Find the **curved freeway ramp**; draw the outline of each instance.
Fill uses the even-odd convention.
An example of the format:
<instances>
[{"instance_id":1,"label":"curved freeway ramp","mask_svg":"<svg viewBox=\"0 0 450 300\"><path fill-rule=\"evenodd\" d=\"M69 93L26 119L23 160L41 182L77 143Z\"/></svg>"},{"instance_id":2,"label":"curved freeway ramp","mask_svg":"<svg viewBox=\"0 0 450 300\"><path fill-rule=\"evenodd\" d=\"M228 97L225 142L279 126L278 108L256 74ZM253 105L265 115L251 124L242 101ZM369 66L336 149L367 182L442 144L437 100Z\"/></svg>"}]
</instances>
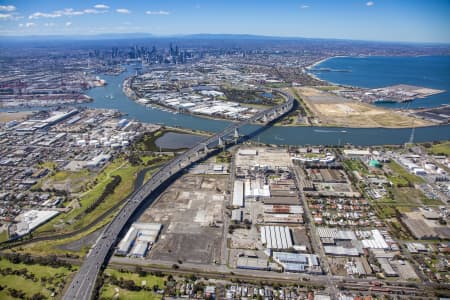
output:
<instances>
[{"instance_id":1,"label":"curved freeway ramp","mask_svg":"<svg viewBox=\"0 0 450 300\"><path fill-rule=\"evenodd\" d=\"M128 199L125 205L109 225L105 228L97 242L91 249L82 265L72 281L62 299L67 300L90 300L93 294L97 278L103 265L107 263L109 256L117 241L117 238L128 222L131 217L144 201L157 189L180 171L194 163L208 156L209 152L208 147L212 145L217 145L219 140L229 136L233 136L240 127L259 121L265 126L289 112L293 107L295 99L281 91L277 91L285 96L287 100L286 102L258 113L251 118L237 123L233 123L221 132L194 146L165 165L158 171L140 188L133 193Z\"/></svg>"}]
</instances>

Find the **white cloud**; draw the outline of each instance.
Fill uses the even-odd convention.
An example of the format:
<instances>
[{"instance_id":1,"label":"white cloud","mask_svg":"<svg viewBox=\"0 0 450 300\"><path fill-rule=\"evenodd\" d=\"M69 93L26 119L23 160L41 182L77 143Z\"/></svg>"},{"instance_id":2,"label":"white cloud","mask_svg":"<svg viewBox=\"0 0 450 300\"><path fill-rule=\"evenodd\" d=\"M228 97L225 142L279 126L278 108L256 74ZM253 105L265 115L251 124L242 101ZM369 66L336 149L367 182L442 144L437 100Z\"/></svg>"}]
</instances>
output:
<instances>
[{"instance_id":1,"label":"white cloud","mask_svg":"<svg viewBox=\"0 0 450 300\"><path fill-rule=\"evenodd\" d=\"M300 9L301 8L302 9L306 9L310 7L309 5L301 5Z\"/></svg>"},{"instance_id":2,"label":"white cloud","mask_svg":"<svg viewBox=\"0 0 450 300\"><path fill-rule=\"evenodd\" d=\"M108 12L105 10L89 9L85 9L83 12L86 14L102 14Z\"/></svg>"},{"instance_id":3,"label":"white cloud","mask_svg":"<svg viewBox=\"0 0 450 300\"><path fill-rule=\"evenodd\" d=\"M47 27L54 27L56 24L52 22L48 22L50 23L44 23L44 26Z\"/></svg>"},{"instance_id":4,"label":"white cloud","mask_svg":"<svg viewBox=\"0 0 450 300\"><path fill-rule=\"evenodd\" d=\"M57 14L60 14L64 16L77 16L85 14L85 12L83 11L77 11L71 8L67 8L61 11L56 11Z\"/></svg>"},{"instance_id":5,"label":"white cloud","mask_svg":"<svg viewBox=\"0 0 450 300\"><path fill-rule=\"evenodd\" d=\"M31 22L29 22L25 24L25 27L29 28L32 27L36 26L36 24Z\"/></svg>"},{"instance_id":6,"label":"white cloud","mask_svg":"<svg viewBox=\"0 0 450 300\"><path fill-rule=\"evenodd\" d=\"M65 25L66 27L70 27L72 24L72 22L66 22Z\"/></svg>"},{"instance_id":7,"label":"white cloud","mask_svg":"<svg viewBox=\"0 0 450 300\"><path fill-rule=\"evenodd\" d=\"M120 9L116 9L117 14L118 13L125 14L130 14L131 12L130 10L123 8L118 8Z\"/></svg>"},{"instance_id":8,"label":"white cloud","mask_svg":"<svg viewBox=\"0 0 450 300\"><path fill-rule=\"evenodd\" d=\"M93 6L95 7L93 8L100 9L109 9L109 6L108 6L104 4L98 4Z\"/></svg>"},{"instance_id":9,"label":"white cloud","mask_svg":"<svg viewBox=\"0 0 450 300\"><path fill-rule=\"evenodd\" d=\"M99 14L108 12L104 10L99 10L91 8L86 9L82 10L75 10L71 8L66 8L63 10L57 10L49 13L37 12L36 12L32 14L28 17L29 19L48 18L57 18L65 16L78 16L88 14Z\"/></svg>"},{"instance_id":10,"label":"white cloud","mask_svg":"<svg viewBox=\"0 0 450 300\"><path fill-rule=\"evenodd\" d=\"M6 11L11 12L16 10L16 7L12 5L0 5L0 11Z\"/></svg>"},{"instance_id":11,"label":"white cloud","mask_svg":"<svg viewBox=\"0 0 450 300\"><path fill-rule=\"evenodd\" d=\"M372 1L368 1L367 3L366 1L366 6L368 6L369 7L374 5L375 3Z\"/></svg>"},{"instance_id":12,"label":"white cloud","mask_svg":"<svg viewBox=\"0 0 450 300\"><path fill-rule=\"evenodd\" d=\"M170 12L169 11L165 11L162 10L158 11L146 11L146 14L149 15L170 15Z\"/></svg>"},{"instance_id":13,"label":"white cloud","mask_svg":"<svg viewBox=\"0 0 450 300\"><path fill-rule=\"evenodd\" d=\"M14 16L11 14L6 14L0 13L0 20L10 20L14 19Z\"/></svg>"},{"instance_id":14,"label":"white cloud","mask_svg":"<svg viewBox=\"0 0 450 300\"><path fill-rule=\"evenodd\" d=\"M27 18L31 19L46 18L55 18L60 17L63 15L54 13L48 13L36 12L32 14Z\"/></svg>"}]
</instances>

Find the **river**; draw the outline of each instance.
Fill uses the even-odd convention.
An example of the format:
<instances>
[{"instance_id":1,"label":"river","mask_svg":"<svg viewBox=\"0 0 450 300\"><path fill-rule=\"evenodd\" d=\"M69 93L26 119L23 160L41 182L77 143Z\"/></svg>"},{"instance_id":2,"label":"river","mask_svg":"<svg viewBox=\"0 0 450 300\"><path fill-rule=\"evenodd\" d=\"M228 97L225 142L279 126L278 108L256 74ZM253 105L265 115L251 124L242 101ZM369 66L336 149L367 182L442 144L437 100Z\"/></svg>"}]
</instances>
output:
<instances>
[{"instance_id":1,"label":"river","mask_svg":"<svg viewBox=\"0 0 450 300\"><path fill-rule=\"evenodd\" d=\"M268 144L291 145L343 145L347 143L360 146L392 144L402 144L409 141L412 134L414 142L424 142L446 140L450 140L450 125L410 129L366 128L346 128L305 126L279 127L270 127L253 139ZM99 87L88 90L86 94L94 98L93 102L81 105L94 108L116 109L128 115L128 117L142 122L163 124L168 126L215 132L222 130L228 125L228 121L208 119L184 114L175 114L155 108L148 108L129 99L122 91L122 81L134 72L131 66L127 71L117 76L101 75L108 83L105 87ZM243 130L243 134L259 128L257 125L248 125ZM22 108L13 110L26 110L49 109L40 107ZM12 109L0 109L0 111L7 111Z\"/></svg>"},{"instance_id":2,"label":"river","mask_svg":"<svg viewBox=\"0 0 450 300\"><path fill-rule=\"evenodd\" d=\"M412 129L361 128L349 128L313 127L272 127L260 134L254 139L264 143L272 144L307 145L336 145L348 143L355 145L368 145L401 144L410 141ZM100 76L109 83L103 87L98 87L90 90L86 93L95 99L92 103L87 104L87 107L116 109L127 114L130 118L149 123L161 123L170 126L177 126L192 129L217 132L226 127L230 123L226 121L215 120L182 114L175 114L154 108L148 108L129 99L122 91L122 81L133 73L131 67L128 71L117 76ZM415 128L413 142L420 142L446 140L450 140L450 125L419 128ZM257 125L250 125L243 129L244 133L256 129Z\"/></svg>"}]
</instances>

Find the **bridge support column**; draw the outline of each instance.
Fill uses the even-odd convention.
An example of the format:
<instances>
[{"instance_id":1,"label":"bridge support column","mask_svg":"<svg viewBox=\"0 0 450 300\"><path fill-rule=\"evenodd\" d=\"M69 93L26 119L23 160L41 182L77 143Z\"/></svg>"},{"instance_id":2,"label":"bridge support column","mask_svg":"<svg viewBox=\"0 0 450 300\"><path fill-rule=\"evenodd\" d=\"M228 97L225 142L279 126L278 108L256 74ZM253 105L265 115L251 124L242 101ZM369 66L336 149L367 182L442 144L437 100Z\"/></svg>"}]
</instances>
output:
<instances>
[{"instance_id":1,"label":"bridge support column","mask_svg":"<svg viewBox=\"0 0 450 300\"><path fill-rule=\"evenodd\" d=\"M239 137L239 133L238 128L235 128L234 133L234 138L238 139Z\"/></svg>"},{"instance_id":2,"label":"bridge support column","mask_svg":"<svg viewBox=\"0 0 450 300\"><path fill-rule=\"evenodd\" d=\"M220 137L219 136L218 143L219 148L220 147L224 146L224 142L222 138Z\"/></svg>"}]
</instances>

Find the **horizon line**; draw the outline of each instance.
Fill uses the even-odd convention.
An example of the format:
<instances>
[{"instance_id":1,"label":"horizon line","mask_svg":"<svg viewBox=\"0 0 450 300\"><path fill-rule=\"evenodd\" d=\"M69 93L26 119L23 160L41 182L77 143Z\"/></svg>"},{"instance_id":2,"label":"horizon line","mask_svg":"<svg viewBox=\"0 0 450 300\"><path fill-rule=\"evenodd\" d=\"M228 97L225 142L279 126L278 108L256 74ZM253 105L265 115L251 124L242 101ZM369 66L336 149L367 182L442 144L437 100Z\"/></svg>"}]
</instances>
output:
<instances>
[{"instance_id":1,"label":"horizon line","mask_svg":"<svg viewBox=\"0 0 450 300\"><path fill-rule=\"evenodd\" d=\"M122 33L107 32L103 33L96 33L88 34L90 33L70 34L38 34L16 35L0 35L0 39L12 39L43 38L41 39L50 38L65 38L69 39L80 38L93 38L103 36L123 36L123 38L128 38L125 36L140 35L148 35L148 37L159 38L180 38L194 36L235 36L259 38L295 40L295 39L318 40L350 41L357 42L372 42L406 44L419 44L450 45L450 42L413 41L404 41L382 40L371 40L348 38L333 38L315 37L293 36L266 35L264 34L238 33L199 33L177 34L164 34L160 35L147 32L130 32Z\"/></svg>"}]
</instances>

